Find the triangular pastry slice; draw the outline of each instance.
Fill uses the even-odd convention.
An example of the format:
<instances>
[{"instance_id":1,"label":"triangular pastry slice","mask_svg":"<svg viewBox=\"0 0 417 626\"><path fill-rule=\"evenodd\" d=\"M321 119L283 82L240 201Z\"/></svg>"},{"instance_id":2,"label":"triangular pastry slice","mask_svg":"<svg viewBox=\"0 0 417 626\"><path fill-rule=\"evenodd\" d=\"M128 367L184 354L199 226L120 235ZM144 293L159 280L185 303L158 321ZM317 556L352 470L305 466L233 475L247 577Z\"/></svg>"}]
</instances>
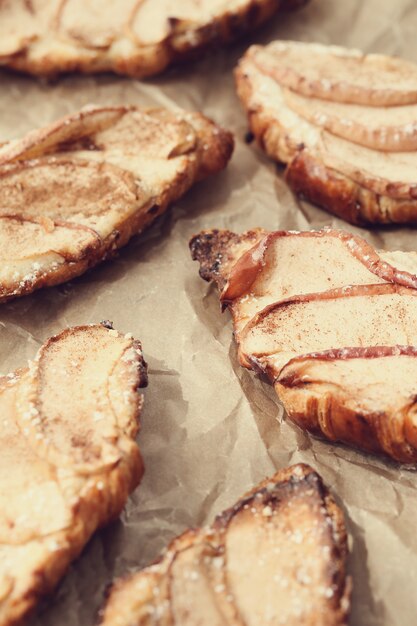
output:
<instances>
[{"instance_id":1,"label":"triangular pastry slice","mask_svg":"<svg viewBox=\"0 0 417 626\"><path fill-rule=\"evenodd\" d=\"M21 139L8 142L0 147L0 301L27 294L41 287L58 284L78 276L104 259L109 258L134 235L147 227L197 181L224 168L233 150L233 137L199 113L171 112L163 110L144 110L133 107L87 107L78 113L61 119L46 127L31 132Z\"/></svg>"},{"instance_id":2,"label":"triangular pastry slice","mask_svg":"<svg viewBox=\"0 0 417 626\"><path fill-rule=\"evenodd\" d=\"M289 231L268 232L256 230L239 235L226 231L205 231L193 238L190 244L193 258L199 261L201 277L218 283L222 302L232 313L240 363L244 366L266 374L273 384L290 417L305 429L334 441L339 440L373 451L382 451L399 461L417 462L417 414L414 408L417 394L417 360L417 257L416 253L380 252L358 237L342 231L328 230L303 232Z\"/></svg>"},{"instance_id":3,"label":"triangular pastry slice","mask_svg":"<svg viewBox=\"0 0 417 626\"><path fill-rule=\"evenodd\" d=\"M286 178L293 190L337 215L354 223L417 223L417 66L407 61L382 55L365 55L359 51L337 47L297 42L274 42L266 46L252 46L240 60L236 73L237 90L248 116L250 128L269 156L287 165Z\"/></svg>"},{"instance_id":4,"label":"triangular pastry slice","mask_svg":"<svg viewBox=\"0 0 417 626\"><path fill-rule=\"evenodd\" d=\"M160 72L172 63L191 57L197 52L213 46L226 43L255 28L281 10L293 9L305 4L307 0L180 0L113 0L105 2L98 0L3 0L0 4L0 64L38 75L50 75L70 71L93 72L112 71L137 77L147 76Z\"/></svg>"},{"instance_id":5,"label":"triangular pastry slice","mask_svg":"<svg viewBox=\"0 0 417 626\"><path fill-rule=\"evenodd\" d=\"M0 626L16 625L34 607L40 596L51 591L97 529L115 519L121 512L129 495L138 484L143 473L143 462L135 440L139 427L139 417L143 400L137 389L147 384L146 367L139 342L107 326L91 325L66 329L46 342L28 367L0 378L1 433L0 440Z\"/></svg>"},{"instance_id":6,"label":"triangular pastry slice","mask_svg":"<svg viewBox=\"0 0 417 626\"><path fill-rule=\"evenodd\" d=\"M346 624L349 610L350 580L346 576L345 565L347 545L343 514L317 474L307 465L296 465L278 472L245 495L231 508L219 515L211 527L188 531L173 541L155 564L114 584L102 615L101 626L150 626L154 624L177 626L257 626L261 624L296 626L340 626Z\"/></svg>"}]
</instances>

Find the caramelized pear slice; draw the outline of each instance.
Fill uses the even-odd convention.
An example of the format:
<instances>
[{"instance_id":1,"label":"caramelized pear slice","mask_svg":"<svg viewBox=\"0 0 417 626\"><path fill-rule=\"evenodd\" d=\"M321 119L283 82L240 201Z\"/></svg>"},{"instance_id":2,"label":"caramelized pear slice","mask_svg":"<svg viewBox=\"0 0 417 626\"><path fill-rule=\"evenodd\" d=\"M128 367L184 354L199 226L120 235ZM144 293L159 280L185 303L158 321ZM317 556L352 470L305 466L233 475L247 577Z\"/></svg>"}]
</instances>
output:
<instances>
[{"instance_id":1,"label":"caramelized pear slice","mask_svg":"<svg viewBox=\"0 0 417 626\"><path fill-rule=\"evenodd\" d=\"M287 105L300 116L335 135L368 148L385 152L411 152L417 150L417 105L415 104L398 107L372 107L360 105L333 102L316 98L307 98L289 90L284 89L284 97Z\"/></svg>"},{"instance_id":2,"label":"caramelized pear slice","mask_svg":"<svg viewBox=\"0 0 417 626\"><path fill-rule=\"evenodd\" d=\"M285 42L272 42L266 47L257 47L254 56L255 62L269 75L282 85L308 97L315 97L323 100L372 106L391 106L417 103L417 65L402 59L378 54L365 54L358 50L320 44L289 41Z\"/></svg>"},{"instance_id":3,"label":"caramelized pear slice","mask_svg":"<svg viewBox=\"0 0 417 626\"><path fill-rule=\"evenodd\" d=\"M298 355L326 350L338 347L351 347L397 345L417 345L417 290L404 288L389 284L381 285L362 285L337 289L299 296L270 305L254 316L246 326L240 342L239 353L243 364L251 363L252 358L259 367L272 368L272 376L278 375L282 367L291 359Z\"/></svg>"},{"instance_id":4,"label":"caramelized pear slice","mask_svg":"<svg viewBox=\"0 0 417 626\"><path fill-rule=\"evenodd\" d=\"M191 240L190 246L193 259L199 261L201 266L200 273L203 278L215 280L220 288L222 304L229 306L234 319L235 335L238 341L243 330L252 317L271 304L298 295L338 288L348 285L393 283L413 288L417 288L417 253L409 253L377 251L361 238L340 230L327 229L315 231L278 231L270 233L263 231L250 231L239 236L229 231L204 231ZM305 262L299 263L301 257Z\"/></svg>"}]
</instances>

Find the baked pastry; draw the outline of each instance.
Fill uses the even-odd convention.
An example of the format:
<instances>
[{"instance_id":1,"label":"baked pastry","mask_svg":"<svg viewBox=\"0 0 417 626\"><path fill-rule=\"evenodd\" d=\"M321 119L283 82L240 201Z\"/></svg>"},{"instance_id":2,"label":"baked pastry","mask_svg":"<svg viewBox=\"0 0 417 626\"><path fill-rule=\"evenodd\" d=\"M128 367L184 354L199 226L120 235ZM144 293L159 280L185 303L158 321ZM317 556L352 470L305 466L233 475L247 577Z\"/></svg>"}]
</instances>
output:
<instances>
[{"instance_id":1,"label":"baked pastry","mask_svg":"<svg viewBox=\"0 0 417 626\"><path fill-rule=\"evenodd\" d=\"M264 47L252 46L241 60L236 71L237 91L248 115L250 128L268 155L278 161L286 164L286 179L294 191L338 216L354 223L417 223L417 66L404 60L337 47L295 42L274 42Z\"/></svg>"},{"instance_id":2,"label":"baked pastry","mask_svg":"<svg viewBox=\"0 0 417 626\"><path fill-rule=\"evenodd\" d=\"M148 226L197 181L224 168L233 151L233 136L200 114L159 110L146 111L132 107L87 107L80 112L61 119L46 127L29 133L23 138L0 146L0 301L27 294L41 287L59 284L81 274L104 259L109 258L135 234L142 231Z\"/></svg>"},{"instance_id":3,"label":"baked pastry","mask_svg":"<svg viewBox=\"0 0 417 626\"><path fill-rule=\"evenodd\" d=\"M147 76L160 72L172 63L187 58L209 46L228 42L263 23L280 10L292 9L304 4L307 0L191 0L130 0L103 2L99 0L30 0L3 0L0 5L0 64L37 75L50 75L70 71L93 72L112 71L137 77Z\"/></svg>"},{"instance_id":4,"label":"baked pastry","mask_svg":"<svg viewBox=\"0 0 417 626\"><path fill-rule=\"evenodd\" d=\"M417 459L417 415L415 409L417 387L417 253L378 252L362 239L343 231L328 230L304 232L284 231L269 233L257 230L238 235L230 232L213 230L200 233L191 240L192 257L201 263L200 275L206 280L215 281L220 289L223 306L231 310L240 364L268 376L291 419L304 429L333 441L340 441L374 452L382 452L401 462L415 463Z\"/></svg>"},{"instance_id":5,"label":"baked pastry","mask_svg":"<svg viewBox=\"0 0 417 626\"><path fill-rule=\"evenodd\" d=\"M143 463L135 439L139 426L139 415L143 400L137 389L146 385L146 365L143 359L140 343L102 324L70 328L51 338L41 347L34 361L26 368L0 378L0 400L2 420L0 439L0 626L16 625L31 610L41 596L53 588L96 530L117 517L121 512L131 491L139 484L143 471Z\"/></svg>"},{"instance_id":6,"label":"baked pastry","mask_svg":"<svg viewBox=\"0 0 417 626\"><path fill-rule=\"evenodd\" d=\"M188 531L173 541L160 559L153 565L115 584L103 612L101 626L123 626L161 624L184 626L248 626L266 624L294 626L340 626L347 623L350 595L350 582L345 573L347 545L343 514L317 474L307 465L296 465L278 472L245 495L235 505L218 516L211 527Z\"/></svg>"}]
</instances>

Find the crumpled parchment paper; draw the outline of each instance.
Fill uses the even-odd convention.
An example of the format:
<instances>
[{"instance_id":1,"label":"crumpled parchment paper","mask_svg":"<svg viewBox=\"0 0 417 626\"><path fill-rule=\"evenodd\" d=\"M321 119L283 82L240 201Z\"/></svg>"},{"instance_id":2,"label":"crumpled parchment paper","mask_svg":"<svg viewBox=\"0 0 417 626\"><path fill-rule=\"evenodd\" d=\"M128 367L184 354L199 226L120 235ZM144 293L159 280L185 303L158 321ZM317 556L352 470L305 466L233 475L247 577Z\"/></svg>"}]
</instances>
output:
<instances>
[{"instance_id":1,"label":"crumpled parchment paper","mask_svg":"<svg viewBox=\"0 0 417 626\"><path fill-rule=\"evenodd\" d=\"M360 452L310 438L286 420L272 388L238 366L228 313L221 315L216 291L201 280L188 252L188 237L204 228L217 227L242 231L252 227L306 229L332 225L360 233L375 245L388 249L416 250L415 230L409 228L357 229L306 203L297 203L282 178L282 173L253 145L245 145L246 120L234 92L232 68L251 40L264 43L276 38L288 38L359 47L363 50L396 54L417 62L417 3L413 0L343 0L313 0L306 9L274 20L247 40L144 83L115 77L67 77L48 83L0 71L0 141L12 138L89 103L175 106L201 110L236 133L236 151L227 172L198 185L147 233L132 240L115 261L107 262L73 282L0 306L0 370L3 374L27 362L46 338L66 326L110 319L120 331L131 332L143 342L150 374L139 442L147 466L143 482L131 498L120 521L97 533L56 591L40 607L30 626L88 626L93 623L106 586L112 579L149 563L172 537L188 527L206 523L266 475L283 466L300 461L310 463L330 485L344 509L353 544L349 567L354 580L351 625L406 626L417 623L417 540L417 478L414 471Z\"/></svg>"}]
</instances>

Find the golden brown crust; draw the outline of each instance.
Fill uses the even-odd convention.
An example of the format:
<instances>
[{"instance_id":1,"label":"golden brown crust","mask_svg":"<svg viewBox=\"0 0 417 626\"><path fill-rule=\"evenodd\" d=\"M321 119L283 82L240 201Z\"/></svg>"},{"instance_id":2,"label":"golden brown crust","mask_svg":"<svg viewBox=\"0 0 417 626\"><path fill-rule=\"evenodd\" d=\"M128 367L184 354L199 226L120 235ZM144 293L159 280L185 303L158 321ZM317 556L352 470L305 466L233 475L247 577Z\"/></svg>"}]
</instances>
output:
<instances>
[{"instance_id":1,"label":"golden brown crust","mask_svg":"<svg viewBox=\"0 0 417 626\"><path fill-rule=\"evenodd\" d=\"M124 7L119 5L117 20L120 24L114 26L111 13L107 24L101 12L101 21L106 23L107 33L100 37L94 6L84 6L84 20L76 23L72 20L70 26L65 24L71 0L57 1L51 6L36 6L31 13L23 2L19 13L30 16L45 15L45 33L34 31L27 36L15 26L22 20L17 11L15 20L3 36L12 35L12 25L17 34L13 33L13 45L8 55L6 47L2 55L0 45L0 64L39 76L49 76L64 72L96 73L110 71L136 77L144 77L159 73L172 64L192 58L207 48L232 41L262 24L278 11L294 9L305 4L307 0L249 0L234 7L227 3L211 16L207 16L202 12L201 20L178 18L163 3L157 11L162 15L167 12L166 23L167 29L156 42L142 42L135 32L135 19L142 7L144 0L126 2ZM80 16L80 8L72 10ZM2 9L7 12L7 1Z\"/></svg>"},{"instance_id":2,"label":"golden brown crust","mask_svg":"<svg viewBox=\"0 0 417 626\"><path fill-rule=\"evenodd\" d=\"M133 107L90 107L85 110L62 119L43 129L33 131L21 140L11 142L0 147L0 187L3 199L0 209L0 239L2 243L0 281L0 301L27 294L41 287L55 285L76 277L103 260L110 257L134 235L142 231L188 190L195 181L217 172L225 167L233 150L233 136L198 113L171 113L161 110L144 111Z\"/></svg>"},{"instance_id":3,"label":"golden brown crust","mask_svg":"<svg viewBox=\"0 0 417 626\"><path fill-rule=\"evenodd\" d=\"M229 307L233 317L235 338L239 347L238 354L241 365L267 375L273 384L290 418L304 429L333 441L341 441L374 452L382 452L401 462L417 463L417 421L415 408L417 365L417 336L415 332L415 298L417 291L416 275L409 270L417 267L414 253L400 255L380 253L360 238L343 231L324 230L308 232L280 231L262 234L254 245L250 246L252 231L239 236L228 231L206 231L192 239L192 253L204 269L204 279L217 281L223 304ZM302 259L305 252L309 267L293 262L293 258ZM213 271L213 259L218 259Z\"/></svg>"},{"instance_id":4,"label":"golden brown crust","mask_svg":"<svg viewBox=\"0 0 417 626\"><path fill-rule=\"evenodd\" d=\"M318 159L303 149L289 162L285 176L288 183L295 193L353 224L363 225L372 224L388 224L392 223L407 224L417 223L417 200L412 198L406 199L400 199L378 194L373 191L362 186L345 175L331 168L327 167Z\"/></svg>"},{"instance_id":5,"label":"golden brown crust","mask_svg":"<svg viewBox=\"0 0 417 626\"><path fill-rule=\"evenodd\" d=\"M257 140L260 146L270 157L283 163L287 163L296 155L298 147L276 118L259 105L255 104L254 97L255 92L242 60L235 69L235 76L237 93L246 111L250 130Z\"/></svg>"},{"instance_id":6,"label":"golden brown crust","mask_svg":"<svg viewBox=\"0 0 417 626\"><path fill-rule=\"evenodd\" d=\"M7 626L17 624L36 604L40 597L51 591L65 572L70 562L77 557L95 530L117 517L125 505L128 496L139 483L143 473L143 464L135 438L139 428L139 416L143 400L137 389L147 385L146 365L143 359L140 343L128 335L122 336L110 326L92 325L67 329L46 341L29 367L3 377L0 382L0 398L3 421L1 437L0 488L1 511L0 518L0 625Z\"/></svg>"},{"instance_id":7,"label":"golden brown crust","mask_svg":"<svg viewBox=\"0 0 417 626\"><path fill-rule=\"evenodd\" d=\"M257 55L269 49L253 46L243 57L235 71L237 93L247 113L250 130L254 134L263 150L273 159L286 164L286 180L296 193L354 224L391 223L416 223L417 209L416 196L417 180L408 180L411 169L411 153L398 151L398 160L393 152L377 171L376 162L368 173L364 164L367 156L377 159L382 152L358 146L358 152L362 151L361 165L356 165L354 152L350 155L351 161L339 154L351 142L333 136L330 129L323 130L320 124L306 120L291 109L281 84L274 81L269 70L262 68L262 63L256 61ZM402 155L409 169L405 181L401 182ZM336 98L335 92L331 89L328 93L328 99ZM266 80L264 94L259 86ZM392 160L392 174L386 173ZM354 121L338 120L341 125ZM329 58L334 54L329 46ZM385 136L387 129L381 129L381 133ZM277 64L281 73L285 70Z\"/></svg>"},{"instance_id":8,"label":"golden brown crust","mask_svg":"<svg viewBox=\"0 0 417 626\"><path fill-rule=\"evenodd\" d=\"M275 382L275 388L290 417L298 426L317 436L323 436L332 441L339 441L359 447L373 453L385 453L401 463L417 463L416 436L416 426L414 416L414 400L412 396L391 415L382 411L352 405L343 393L331 392L317 393L314 379L305 374L311 362L371 359L377 360L376 368L384 368L384 358L406 356L415 360L417 356L417 349L410 346L382 346L375 349L368 348L360 349L343 349L336 351L326 351L312 355L304 355L300 358L291 360L282 370ZM397 367L402 368L401 360L397 359ZM311 389L307 390L306 385L311 385Z\"/></svg>"},{"instance_id":9,"label":"golden brown crust","mask_svg":"<svg viewBox=\"0 0 417 626\"><path fill-rule=\"evenodd\" d=\"M115 584L102 613L102 626L126 626L151 623L157 617L161 624L202 625L216 624L240 626L258 623L262 616L274 623L280 616L289 626L301 623L308 625L339 626L347 623L351 584L346 575L347 539L342 512L316 472L306 465L296 465L279 471L246 494L231 508L218 515L211 527L187 532L174 540L156 564Z\"/></svg>"}]
</instances>

